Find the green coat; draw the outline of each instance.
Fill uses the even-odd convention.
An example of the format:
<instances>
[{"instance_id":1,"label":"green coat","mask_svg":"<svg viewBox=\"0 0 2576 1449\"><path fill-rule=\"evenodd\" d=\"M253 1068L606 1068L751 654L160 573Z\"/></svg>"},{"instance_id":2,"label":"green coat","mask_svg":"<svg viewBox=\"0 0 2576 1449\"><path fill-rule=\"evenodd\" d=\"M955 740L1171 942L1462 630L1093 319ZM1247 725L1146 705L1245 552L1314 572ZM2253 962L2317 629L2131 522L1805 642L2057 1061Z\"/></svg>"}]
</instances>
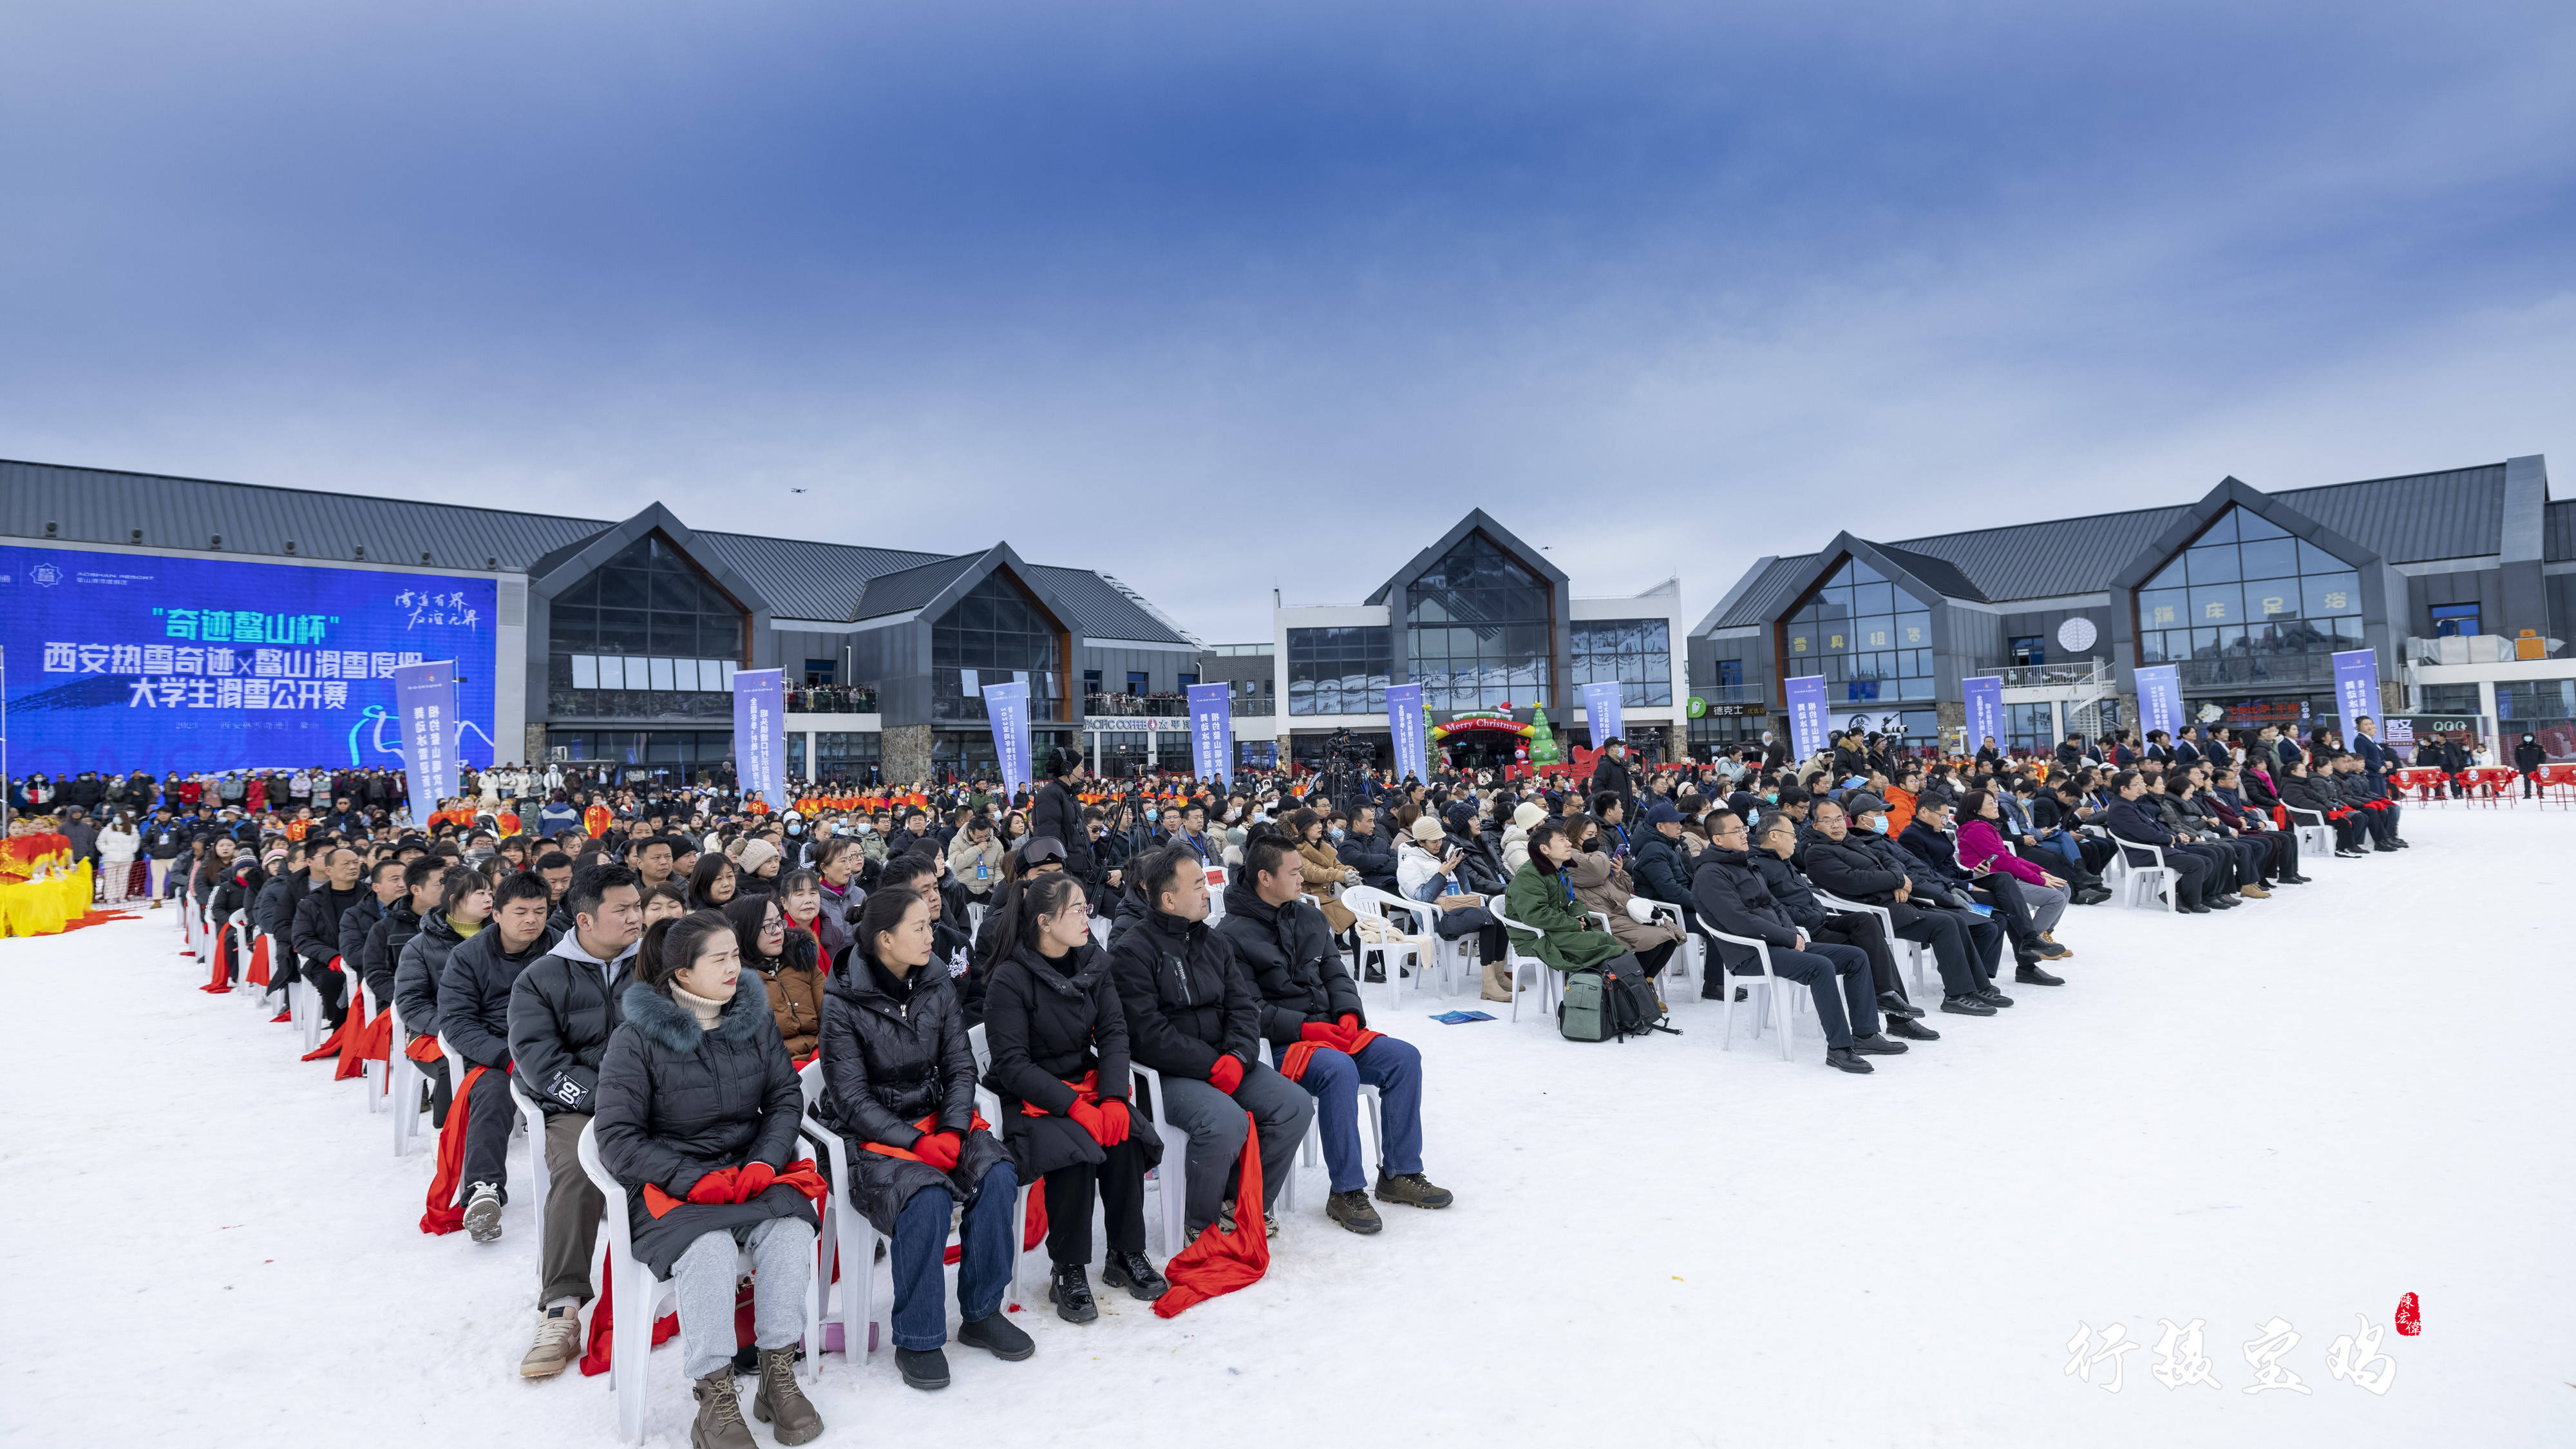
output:
<instances>
[{"instance_id":1,"label":"green coat","mask_svg":"<svg viewBox=\"0 0 2576 1449\"><path fill-rule=\"evenodd\" d=\"M1584 908L1572 899L1566 886L1554 872L1540 870L1535 858L1515 872L1505 892L1502 915L1547 934L1535 938L1530 932L1506 928L1515 948L1536 956L1553 969L1566 972L1595 968L1623 954L1626 948L1588 916Z\"/></svg>"}]
</instances>

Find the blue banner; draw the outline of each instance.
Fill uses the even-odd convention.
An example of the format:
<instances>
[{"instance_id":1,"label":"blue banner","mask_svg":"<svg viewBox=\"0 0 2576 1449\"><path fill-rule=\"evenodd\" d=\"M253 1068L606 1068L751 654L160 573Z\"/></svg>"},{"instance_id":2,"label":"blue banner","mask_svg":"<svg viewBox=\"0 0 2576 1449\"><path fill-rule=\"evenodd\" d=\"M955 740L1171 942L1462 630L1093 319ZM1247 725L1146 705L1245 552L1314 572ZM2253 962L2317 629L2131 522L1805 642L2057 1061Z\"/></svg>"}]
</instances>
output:
<instances>
[{"instance_id":1,"label":"blue banner","mask_svg":"<svg viewBox=\"0 0 2576 1449\"><path fill-rule=\"evenodd\" d=\"M2178 681L2178 670L2174 665L2137 668L2135 675L2139 705L2141 740L2154 731L2165 731L2170 737L2185 723Z\"/></svg>"},{"instance_id":2,"label":"blue banner","mask_svg":"<svg viewBox=\"0 0 2576 1449\"><path fill-rule=\"evenodd\" d=\"M1417 683L1390 686L1385 693L1396 779L1400 781L1409 777L1418 782L1429 783L1427 725L1422 686Z\"/></svg>"},{"instance_id":3,"label":"blue banner","mask_svg":"<svg viewBox=\"0 0 2576 1449\"><path fill-rule=\"evenodd\" d=\"M395 713L403 731L403 764L407 779L411 819L421 824L457 794L459 777L456 693L449 661L396 666L391 682Z\"/></svg>"},{"instance_id":4,"label":"blue banner","mask_svg":"<svg viewBox=\"0 0 2576 1449\"><path fill-rule=\"evenodd\" d=\"M1993 738L2001 749L2005 736L2001 676L1966 677L1963 682L1966 728L1966 754L1973 757L1988 738Z\"/></svg>"},{"instance_id":5,"label":"blue banner","mask_svg":"<svg viewBox=\"0 0 2576 1449\"><path fill-rule=\"evenodd\" d=\"M1820 675L1789 678L1784 682L1792 740L1793 763L1801 763L1825 748L1829 731L1825 679Z\"/></svg>"},{"instance_id":6,"label":"blue banner","mask_svg":"<svg viewBox=\"0 0 2576 1449\"><path fill-rule=\"evenodd\" d=\"M1015 793L1032 781L1030 725L1028 715L1028 683L1021 681L981 686L994 742L998 769L1003 781L1005 793Z\"/></svg>"},{"instance_id":7,"label":"blue banner","mask_svg":"<svg viewBox=\"0 0 2576 1449\"><path fill-rule=\"evenodd\" d=\"M1591 746L1596 749L1604 748L1608 740L1614 737L1624 738L1621 686L1613 681L1583 684L1580 689Z\"/></svg>"},{"instance_id":8,"label":"blue banner","mask_svg":"<svg viewBox=\"0 0 2576 1449\"><path fill-rule=\"evenodd\" d=\"M2380 712L2380 691L2375 649L2364 649L2336 652L2332 656L2336 700L2341 716L2341 733L2348 748L2357 738L2357 718L2366 715L2376 719Z\"/></svg>"},{"instance_id":9,"label":"blue banner","mask_svg":"<svg viewBox=\"0 0 2576 1449\"><path fill-rule=\"evenodd\" d=\"M1230 786L1234 767L1231 727L1231 685L1222 682L1187 686L1186 693L1191 729L1194 776L1200 779L1220 779Z\"/></svg>"},{"instance_id":10,"label":"blue banner","mask_svg":"<svg viewBox=\"0 0 2576 1449\"><path fill-rule=\"evenodd\" d=\"M396 668L429 660L452 660L459 696L450 710L462 765L493 764L496 582L489 578L56 548L0 546L0 647L7 651L11 771L68 777L82 770L149 770L157 775L250 768L401 768L406 750L392 679ZM517 740L500 760L517 759Z\"/></svg>"},{"instance_id":11,"label":"blue banner","mask_svg":"<svg viewBox=\"0 0 2576 1449\"><path fill-rule=\"evenodd\" d=\"M774 812L788 807L784 773L783 669L735 671L732 681L734 710L734 751L737 782L745 804L755 797L764 800Z\"/></svg>"}]
</instances>

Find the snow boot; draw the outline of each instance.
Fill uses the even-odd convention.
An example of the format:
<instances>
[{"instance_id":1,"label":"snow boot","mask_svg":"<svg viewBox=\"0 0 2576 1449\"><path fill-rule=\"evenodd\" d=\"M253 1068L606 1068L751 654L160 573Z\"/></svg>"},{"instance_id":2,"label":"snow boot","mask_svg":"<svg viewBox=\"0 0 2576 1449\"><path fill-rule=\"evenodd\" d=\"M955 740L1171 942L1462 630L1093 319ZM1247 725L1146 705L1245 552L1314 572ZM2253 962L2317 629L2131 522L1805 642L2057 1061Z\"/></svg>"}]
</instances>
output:
<instances>
[{"instance_id":1,"label":"snow boot","mask_svg":"<svg viewBox=\"0 0 2576 1449\"><path fill-rule=\"evenodd\" d=\"M1006 1314L996 1313L985 1318L961 1324L956 1338L960 1345L983 1348L1004 1361L1023 1361L1034 1353L1034 1343L1026 1333L1007 1321Z\"/></svg>"},{"instance_id":2,"label":"snow boot","mask_svg":"<svg viewBox=\"0 0 2576 1449\"><path fill-rule=\"evenodd\" d=\"M1049 1300L1056 1305L1059 1317L1070 1323L1080 1324L1095 1321L1099 1316L1084 1264L1058 1264L1053 1267L1048 1293Z\"/></svg>"},{"instance_id":3,"label":"snow boot","mask_svg":"<svg viewBox=\"0 0 2576 1449\"><path fill-rule=\"evenodd\" d=\"M1371 1235L1382 1231L1382 1221L1370 1203L1366 1193L1358 1190L1331 1193L1326 1204L1327 1217L1356 1234Z\"/></svg>"},{"instance_id":4,"label":"snow boot","mask_svg":"<svg viewBox=\"0 0 2576 1449\"><path fill-rule=\"evenodd\" d=\"M732 1369L728 1365L698 1380L692 1390L699 1407L690 1429L691 1449L758 1449L743 1419Z\"/></svg>"},{"instance_id":5,"label":"snow boot","mask_svg":"<svg viewBox=\"0 0 2576 1449\"><path fill-rule=\"evenodd\" d=\"M818 1412L802 1392L795 1377L794 1366L797 1350L793 1347L760 1350L759 1382L752 1405L753 1418L773 1424L777 1442L782 1445L801 1445L821 1435L824 1425Z\"/></svg>"},{"instance_id":6,"label":"snow boot","mask_svg":"<svg viewBox=\"0 0 2576 1449\"><path fill-rule=\"evenodd\" d=\"M942 1349L910 1350L898 1347L895 1352L896 1364L907 1386L926 1391L944 1389L950 1384L949 1369Z\"/></svg>"},{"instance_id":7,"label":"snow boot","mask_svg":"<svg viewBox=\"0 0 2576 1449\"><path fill-rule=\"evenodd\" d=\"M1444 1209L1454 1201L1454 1194L1430 1183L1421 1172L1391 1175L1381 1174L1374 1191L1378 1200L1425 1209Z\"/></svg>"},{"instance_id":8,"label":"snow boot","mask_svg":"<svg viewBox=\"0 0 2576 1449\"><path fill-rule=\"evenodd\" d=\"M1106 1286L1126 1289L1132 1297L1144 1301L1155 1301L1168 1291L1169 1284L1142 1252L1127 1252L1112 1249L1107 1255L1102 1280Z\"/></svg>"}]
</instances>

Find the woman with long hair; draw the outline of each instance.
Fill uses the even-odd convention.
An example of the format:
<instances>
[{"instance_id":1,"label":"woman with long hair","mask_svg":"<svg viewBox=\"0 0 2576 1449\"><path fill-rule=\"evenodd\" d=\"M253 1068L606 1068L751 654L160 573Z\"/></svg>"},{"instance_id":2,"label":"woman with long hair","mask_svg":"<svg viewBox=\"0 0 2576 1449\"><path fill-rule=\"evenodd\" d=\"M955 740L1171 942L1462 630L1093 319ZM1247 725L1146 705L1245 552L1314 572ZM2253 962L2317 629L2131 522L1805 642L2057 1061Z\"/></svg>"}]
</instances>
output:
<instances>
[{"instance_id":1,"label":"woman with long hair","mask_svg":"<svg viewBox=\"0 0 2576 1449\"><path fill-rule=\"evenodd\" d=\"M983 1080L1000 1097L1004 1135L1021 1181L1044 1179L1052 1278L1048 1295L1065 1321L1085 1324L1098 1317L1088 1277L1094 1190L1107 1213L1104 1282L1150 1302L1169 1286L1144 1254L1143 1184L1146 1172L1161 1159L1161 1145L1150 1122L1131 1112L1128 1037L1106 950L1095 944L1082 882L1060 872L1033 876L1020 886L1000 925L984 1006L990 1061Z\"/></svg>"},{"instance_id":2,"label":"woman with long hair","mask_svg":"<svg viewBox=\"0 0 2576 1449\"><path fill-rule=\"evenodd\" d=\"M722 913L735 930L744 968L759 975L782 1041L792 1062L800 1067L813 1053L819 1038L823 979L817 964L820 947L808 929L789 930L780 901L766 896L742 896L730 903Z\"/></svg>"},{"instance_id":3,"label":"woman with long hair","mask_svg":"<svg viewBox=\"0 0 2576 1449\"><path fill-rule=\"evenodd\" d=\"M739 890L739 874L733 861L722 852L708 852L700 856L688 878L687 901L690 910L722 910L734 900Z\"/></svg>"}]
</instances>

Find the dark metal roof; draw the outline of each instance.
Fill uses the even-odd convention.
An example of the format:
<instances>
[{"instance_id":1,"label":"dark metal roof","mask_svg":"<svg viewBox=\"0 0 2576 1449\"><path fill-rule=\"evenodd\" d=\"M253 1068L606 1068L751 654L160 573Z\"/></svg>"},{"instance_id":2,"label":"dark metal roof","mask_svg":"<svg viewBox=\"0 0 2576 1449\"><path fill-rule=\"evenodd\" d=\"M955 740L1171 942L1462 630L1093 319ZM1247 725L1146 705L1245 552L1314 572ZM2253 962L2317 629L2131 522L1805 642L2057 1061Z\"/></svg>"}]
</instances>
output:
<instances>
[{"instance_id":1,"label":"dark metal roof","mask_svg":"<svg viewBox=\"0 0 2576 1449\"><path fill-rule=\"evenodd\" d=\"M2543 557L2549 561L2576 560L2576 501L2547 503L2545 511L2545 539Z\"/></svg>"},{"instance_id":2,"label":"dark metal roof","mask_svg":"<svg viewBox=\"0 0 2576 1449\"><path fill-rule=\"evenodd\" d=\"M2506 466L2501 462L2461 469L2361 481L2273 493L2273 497L2380 555L2385 561L2401 563L2497 554L2503 530Z\"/></svg>"},{"instance_id":3,"label":"dark metal roof","mask_svg":"<svg viewBox=\"0 0 2576 1449\"><path fill-rule=\"evenodd\" d=\"M1183 644L1192 642L1161 620L1096 571L1046 566L1032 566L1033 571L1073 617L1064 621L1088 637Z\"/></svg>"},{"instance_id":4,"label":"dark metal roof","mask_svg":"<svg viewBox=\"0 0 2576 1449\"><path fill-rule=\"evenodd\" d=\"M1885 544L1874 544L1885 558L1912 573L1919 580L1944 597L1966 599L1977 602L1990 602L1987 595L1951 562L1935 556Z\"/></svg>"},{"instance_id":5,"label":"dark metal roof","mask_svg":"<svg viewBox=\"0 0 2576 1449\"><path fill-rule=\"evenodd\" d=\"M285 557L291 541L297 559L322 562L355 560L362 546L367 563L430 565L455 569L528 570L545 555L598 534L612 524L598 520L119 471L0 460L0 535L118 546L139 542L150 547L204 549L219 534L222 554Z\"/></svg>"},{"instance_id":6,"label":"dark metal roof","mask_svg":"<svg viewBox=\"0 0 2576 1449\"><path fill-rule=\"evenodd\" d=\"M962 574L979 562L983 554L942 558L870 579L859 597L853 618L862 620L881 617L919 608L929 603Z\"/></svg>"},{"instance_id":7,"label":"dark metal roof","mask_svg":"<svg viewBox=\"0 0 2576 1449\"><path fill-rule=\"evenodd\" d=\"M1742 593L1730 610L1714 622L1717 628L1758 625L1768 623L1785 611L1800 583L1817 564L1817 555L1809 554L1779 557Z\"/></svg>"},{"instance_id":8,"label":"dark metal roof","mask_svg":"<svg viewBox=\"0 0 2576 1449\"><path fill-rule=\"evenodd\" d=\"M852 621L862 592L873 580L944 559L940 554L813 541L700 531L695 536L725 562L751 579L773 606L776 617L833 621Z\"/></svg>"},{"instance_id":9,"label":"dark metal roof","mask_svg":"<svg viewBox=\"0 0 2576 1449\"><path fill-rule=\"evenodd\" d=\"M2119 568L2187 511L2188 504L2049 521L1898 541L1893 547L1949 562L1977 584L1983 598L1990 601L2045 598L2102 591Z\"/></svg>"}]
</instances>

